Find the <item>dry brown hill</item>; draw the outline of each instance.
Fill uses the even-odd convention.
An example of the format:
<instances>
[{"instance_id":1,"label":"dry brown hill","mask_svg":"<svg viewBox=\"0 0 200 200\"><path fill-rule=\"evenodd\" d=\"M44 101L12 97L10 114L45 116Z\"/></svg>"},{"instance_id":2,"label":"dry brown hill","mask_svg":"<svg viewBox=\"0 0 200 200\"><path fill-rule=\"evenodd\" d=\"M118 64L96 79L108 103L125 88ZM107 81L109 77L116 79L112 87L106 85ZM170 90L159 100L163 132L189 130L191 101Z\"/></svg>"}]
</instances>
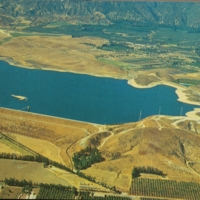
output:
<instances>
[{"instance_id":1,"label":"dry brown hill","mask_svg":"<svg viewBox=\"0 0 200 200\"><path fill-rule=\"evenodd\" d=\"M117 186L117 187L126 191L129 185L131 178L131 172L134 166L149 166L158 168L167 174L167 179L177 180L194 181L200 182L200 176L191 168L189 164L191 161L195 163L200 161L200 146L199 148L200 139L199 135L188 129L189 123L196 124L198 123L186 118L176 119L175 117L157 116L153 116L139 122L135 123L121 125L112 129L112 134L100 148L104 157L106 158L106 161L92 166L92 167L84 171L86 173L90 175L96 176L99 180L104 181L108 184Z\"/></svg>"},{"instance_id":2,"label":"dry brown hill","mask_svg":"<svg viewBox=\"0 0 200 200\"><path fill-rule=\"evenodd\" d=\"M200 125L197 120L186 117L156 116L152 116L138 122L118 125L106 126L69 120L65 119L56 118L0 108L0 131L13 137L19 142L38 152L45 156L58 161L58 159L67 166L71 166L70 158L68 156L72 157L74 153L87 146L97 146L101 152L106 161L92 165L90 168L82 171L86 174L96 177L97 180L105 183L111 186L115 186L122 191L128 191L131 180L131 173L134 166L149 166L157 168L167 174L166 179L190 181L200 182L199 166L200 160L200 134L199 136ZM154 178L160 178L155 175Z\"/></svg>"}]
</instances>

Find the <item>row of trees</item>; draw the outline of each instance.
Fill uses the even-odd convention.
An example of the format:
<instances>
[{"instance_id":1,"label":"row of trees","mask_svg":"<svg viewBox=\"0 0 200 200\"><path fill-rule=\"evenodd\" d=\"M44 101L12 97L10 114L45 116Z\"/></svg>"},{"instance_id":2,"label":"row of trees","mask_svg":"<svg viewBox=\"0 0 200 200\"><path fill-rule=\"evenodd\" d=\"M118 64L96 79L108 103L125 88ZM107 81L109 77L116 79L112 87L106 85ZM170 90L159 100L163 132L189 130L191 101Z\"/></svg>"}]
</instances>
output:
<instances>
[{"instance_id":1,"label":"row of trees","mask_svg":"<svg viewBox=\"0 0 200 200\"><path fill-rule=\"evenodd\" d=\"M28 161L32 161L44 163L44 167L47 167L48 165L52 165L61 169L63 169L67 171L72 172L72 170L68 168L64 165L62 165L62 164L55 161L53 161L43 156L39 155L34 156L32 155L20 155L12 153L13 154L9 153L2 152L1 154L0 152L0 158L7 159L12 159Z\"/></svg>"},{"instance_id":2,"label":"row of trees","mask_svg":"<svg viewBox=\"0 0 200 200\"><path fill-rule=\"evenodd\" d=\"M75 193L69 190L61 190L53 187L49 188L43 187L41 188L40 188L39 192L36 198L37 199L60 199L58 200L63 199L75 199L76 194L73 194Z\"/></svg>"},{"instance_id":3,"label":"row of trees","mask_svg":"<svg viewBox=\"0 0 200 200\"><path fill-rule=\"evenodd\" d=\"M86 192L79 192L78 197L78 199L85 200L130 200L133 198L129 197L119 196L106 195L103 197L98 197L94 196L94 193Z\"/></svg>"},{"instance_id":4,"label":"row of trees","mask_svg":"<svg viewBox=\"0 0 200 200\"><path fill-rule=\"evenodd\" d=\"M32 190L33 187L39 187L40 189L37 199L46 198L44 199L62 199L65 197L75 197L78 193L76 187L64 186L60 184L56 185L57 184L52 184L42 183L38 184L32 183L32 180L28 181L24 179L22 180L18 180L14 178L5 178L4 180L5 184L9 185L10 186L16 186L23 187L22 190L22 192L28 193L30 194ZM49 198L48 197L49 195ZM56 198L57 197L59 198Z\"/></svg>"},{"instance_id":5,"label":"row of trees","mask_svg":"<svg viewBox=\"0 0 200 200\"><path fill-rule=\"evenodd\" d=\"M146 167L134 167L132 171L132 178L136 178L140 176L140 173L155 174L155 175L166 176L166 174L162 173L164 172L156 168L152 167L148 167L150 166Z\"/></svg>"},{"instance_id":6,"label":"row of trees","mask_svg":"<svg viewBox=\"0 0 200 200\"><path fill-rule=\"evenodd\" d=\"M74 153L74 157L73 155L72 159L74 163L74 167L78 170L86 169L87 168L91 166L92 164L100 162L104 160L104 158L102 156L100 151L95 147L95 148L88 147L86 148L81 150L81 151Z\"/></svg>"},{"instance_id":7,"label":"row of trees","mask_svg":"<svg viewBox=\"0 0 200 200\"><path fill-rule=\"evenodd\" d=\"M5 178L4 180L5 184L6 184L10 186L16 186L23 187L22 190L22 192L25 192L30 194L32 190L33 184L31 180L27 181L25 179L21 180L20 180L13 178Z\"/></svg>"},{"instance_id":8,"label":"row of trees","mask_svg":"<svg viewBox=\"0 0 200 200\"><path fill-rule=\"evenodd\" d=\"M27 185L31 186L32 188L33 184L31 180L27 181L24 179L20 181L18 179L12 178L7 179L9 178L5 178L4 181L6 185L13 186L18 186L23 187Z\"/></svg>"},{"instance_id":9,"label":"row of trees","mask_svg":"<svg viewBox=\"0 0 200 200\"><path fill-rule=\"evenodd\" d=\"M199 183L189 182L170 180L164 179L156 179L136 178L138 179L133 179L131 184L130 191L129 190L130 195L139 196L157 197L161 198L170 199L180 199L195 200L199 199L200 195L200 185Z\"/></svg>"},{"instance_id":10,"label":"row of trees","mask_svg":"<svg viewBox=\"0 0 200 200\"><path fill-rule=\"evenodd\" d=\"M113 191L117 193L122 193L118 190L117 190L115 186L108 186L106 183L102 182L98 182L95 178L88 175L86 175L78 170L77 173L78 176L88 180L92 182L96 183L104 187Z\"/></svg>"}]
</instances>

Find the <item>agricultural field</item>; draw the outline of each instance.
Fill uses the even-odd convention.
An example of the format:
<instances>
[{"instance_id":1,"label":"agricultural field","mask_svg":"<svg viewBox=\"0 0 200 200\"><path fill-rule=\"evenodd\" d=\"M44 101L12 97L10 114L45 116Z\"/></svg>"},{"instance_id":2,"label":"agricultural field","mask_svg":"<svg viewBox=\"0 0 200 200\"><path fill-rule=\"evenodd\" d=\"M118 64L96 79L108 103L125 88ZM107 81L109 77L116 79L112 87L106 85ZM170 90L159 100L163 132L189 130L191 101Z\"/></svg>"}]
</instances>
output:
<instances>
[{"instance_id":1,"label":"agricultural field","mask_svg":"<svg viewBox=\"0 0 200 200\"><path fill-rule=\"evenodd\" d=\"M130 194L132 195L148 197L152 197L171 198L183 199L192 200L196 200L199 198L200 194L200 184L192 182L187 182L171 180L148 179L138 178L137 178L132 180L132 183L130 189Z\"/></svg>"},{"instance_id":2,"label":"agricultural field","mask_svg":"<svg viewBox=\"0 0 200 200\"><path fill-rule=\"evenodd\" d=\"M115 195L106 194L105 192L104 197L102 197L94 195L95 193L84 192L80 192L79 195L81 198L82 199L93 200L91 199L100 200L129 200L132 198L126 197L125 197L117 195L113 196Z\"/></svg>"},{"instance_id":3,"label":"agricultural field","mask_svg":"<svg viewBox=\"0 0 200 200\"><path fill-rule=\"evenodd\" d=\"M65 22L52 22L38 26L28 27L21 31L13 30L8 31L1 30L2 39L0 47L1 56L5 59L20 66L25 67L41 69L48 69L90 74L98 76L105 76L130 79L142 71L149 71L162 70L162 72L167 74L166 68L171 68L171 76L180 75L180 80L186 79L185 75L189 73L195 73L199 72L200 62L199 64L198 33L190 33L186 30L174 30L173 28L157 27L137 27L118 24L110 26L76 25L69 24ZM20 40L20 48L18 46Z\"/></svg>"},{"instance_id":4,"label":"agricultural field","mask_svg":"<svg viewBox=\"0 0 200 200\"><path fill-rule=\"evenodd\" d=\"M19 180L25 179L27 180L31 180L35 183L52 183L61 184L67 186L71 186L67 180L60 177L55 174L57 173L53 173L47 169L43 167L43 163L30 162L26 161L18 160L0 159L0 172L1 170L0 176L0 180L4 180L6 178L10 178L14 177Z\"/></svg>"},{"instance_id":5,"label":"agricultural field","mask_svg":"<svg viewBox=\"0 0 200 200\"><path fill-rule=\"evenodd\" d=\"M0 199L17 199L17 197L20 196L18 195L22 193L22 187L6 186L1 190L0 188Z\"/></svg>"},{"instance_id":6,"label":"agricultural field","mask_svg":"<svg viewBox=\"0 0 200 200\"><path fill-rule=\"evenodd\" d=\"M1 132L9 134L12 137L25 146L28 146L36 152L48 157L53 160L57 161L60 163L64 163L71 167L69 158L66 153L66 149L76 142L83 138L88 134L92 134L100 129L101 126L87 123L77 122L79 121L68 120L39 115L29 113L10 110L6 110L2 108L0 110L1 115L0 116ZM14 151L16 150L20 154L22 154L21 150L20 150L15 147ZM0 143L4 141L3 139L0 139ZM9 148L9 152L13 152ZM25 156L27 154L24 152ZM12 114L15 113L15 115Z\"/></svg>"},{"instance_id":7,"label":"agricultural field","mask_svg":"<svg viewBox=\"0 0 200 200\"><path fill-rule=\"evenodd\" d=\"M8 140L2 137L1 136L0 143L0 152L13 153L23 155L32 155L31 153L22 148Z\"/></svg>"},{"instance_id":8,"label":"agricultural field","mask_svg":"<svg viewBox=\"0 0 200 200\"><path fill-rule=\"evenodd\" d=\"M186 30L163 27L139 27L126 24L116 24L111 26L93 25L75 25L64 22L51 22L36 26L28 27L22 30L0 30L0 49L1 59L6 61L13 65L32 69L49 70L87 74L103 77L111 77L130 81L134 80L136 84L141 85L144 87L152 83L160 83L163 81L168 81L168 83L176 83L176 86L184 86L190 89L194 92L188 96L188 100L197 103L200 98L194 93L199 90L199 79L198 75L200 71L199 48L198 33L192 33ZM197 76L191 80L191 74Z\"/></svg>"},{"instance_id":9,"label":"agricultural field","mask_svg":"<svg viewBox=\"0 0 200 200\"><path fill-rule=\"evenodd\" d=\"M141 197L140 200L170 200L166 198L165 199L159 198L151 198L145 197Z\"/></svg>"},{"instance_id":10,"label":"agricultural field","mask_svg":"<svg viewBox=\"0 0 200 200\"><path fill-rule=\"evenodd\" d=\"M22 144L28 147L34 151L38 153L43 156L48 158L59 163L60 163L64 164L62 158L60 156L60 149L51 143L47 141L33 138L21 135L13 134L16 138L17 141Z\"/></svg>"},{"instance_id":11,"label":"agricultural field","mask_svg":"<svg viewBox=\"0 0 200 200\"><path fill-rule=\"evenodd\" d=\"M73 191L62 189L62 190L55 188L46 188L42 187L41 189L40 187L39 193L40 194L38 194L36 199L74 199L75 197L74 193L73 192Z\"/></svg>"},{"instance_id":12,"label":"agricultural field","mask_svg":"<svg viewBox=\"0 0 200 200\"><path fill-rule=\"evenodd\" d=\"M1 191L0 189L0 199L17 199L21 193L21 199L26 199L28 197L26 193L23 193L23 189L22 187L14 186L10 186L6 185ZM35 196L36 195L37 197L39 190L39 188L33 188L33 192Z\"/></svg>"}]
</instances>

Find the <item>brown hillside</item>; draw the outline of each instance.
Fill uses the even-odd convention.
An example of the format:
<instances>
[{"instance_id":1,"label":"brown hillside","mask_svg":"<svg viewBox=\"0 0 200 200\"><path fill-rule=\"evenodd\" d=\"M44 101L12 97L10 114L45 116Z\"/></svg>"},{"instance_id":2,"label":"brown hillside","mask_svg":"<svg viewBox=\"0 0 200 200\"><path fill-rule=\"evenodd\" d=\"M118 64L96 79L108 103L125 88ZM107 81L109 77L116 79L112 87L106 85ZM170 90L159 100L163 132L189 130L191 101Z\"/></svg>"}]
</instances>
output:
<instances>
[{"instance_id":1,"label":"brown hillside","mask_svg":"<svg viewBox=\"0 0 200 200\"><path fill-rule=\"evenodd\" d=\"M200 130L200 126L196 120L185 117L157 116L152 116L138 122L110 126L106 126L46 116L0 108L0 130L2 133L9 134L19 142L40 153L52 159L59 160L68 166L71 166L69 156L72 157L74 153L87 146L97 146L101 152L106 161L92 165L90 168L82 171L86 174L95 177L99 181L104 182L110 186L114 186L123 191L128 191L131 181L131 173L134 166L151 166L160 169L167 175L166 179L192 181L200 182L200 175L197 169L200 162Z\"/></svg>"},{"instance_id":2,"label":"brown hillside","mask_svg":"<svg viewBox=\"0 0 200 200\"><path fill-rule=\"evenodd\" d=\"M89 175L96 175L97 179L102 181L105 180L107 184L114 185L125 191L128 189L131 178L131 172L134 166L150 166L158 168L167 174L167 179L177 180L194 181L200 182L200 175L196 174L187 164L188 161L193 161L197 162L200 161L200 146L199 148L200 136L187 129L187 126L179 128L179 123L174 124L177 120L174 118L153 116L155 117L150 117L137 123L128 124L122 125L123 129L119 133L119 127L114 128L113 131L114 135L109 137L105 143L100 149L107 161L94 165L89 169L83 171ZM182 120L186 120L186 126L188 121L184 117ZM104 176L107 172L107 178Z\"/></svg>"}]
</instances>

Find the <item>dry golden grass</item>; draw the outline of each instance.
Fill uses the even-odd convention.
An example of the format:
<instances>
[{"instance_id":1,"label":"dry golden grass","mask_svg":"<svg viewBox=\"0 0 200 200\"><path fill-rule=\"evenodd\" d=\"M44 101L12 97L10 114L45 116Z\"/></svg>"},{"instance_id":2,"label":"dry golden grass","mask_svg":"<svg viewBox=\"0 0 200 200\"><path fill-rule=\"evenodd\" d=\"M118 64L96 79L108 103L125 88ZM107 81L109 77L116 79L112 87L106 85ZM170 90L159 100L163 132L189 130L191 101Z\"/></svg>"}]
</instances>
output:
<instances>
[{"instance_id":1,"label":"dry golden grass","mask_svg":"<svg viewBox=\"0 0 200 200\"><path fill-rule=\"evenodd\" d=\"M105 188L99 185L89 181L80 177L75 174L70 173L66 173L66 171L53 167L54 168L49 168L48 170L50 171L58 177L62 177L60 178L67 180L67 182L68 182L72 185L78 188L79 188L80 184L81 183L89 185L93 187L100 188L98 189L105 190Z\"/></svg>"},{"instance_id":2,"label":"dry golden grass","mask_svg":"<svg viewBox=\"0 0 200 200\"><path fill-rule=\"evenodd\" d=\"M13 153L23 155L32 155L31 153L20 147L7 140L3 138L1 138L0 141L0 152ZM15 138L17 137L13 138L13 139L17 139Z\"/></svg>"},{"instance_id":3,"label":"dry golden grass","mask_svg":"<svg viewBox=\"0 0 200 200\"><path fill-rule=\"evenodd\" d=\"M90 43L99 46L109 41L100 38L90 37L73 38L70 36L59 36L55 37L51 36L31 36L23 37L17 37L5 43L0 46L0 55L7 58L12 59L14 63L18 63L19 66L34 68L54 70L67 71L81 73L90 74L98 76L105 76L122 78L126 76L125 71L111 65L102 63L96 60L96 56L103 53L105 54L107 53L100 50L95 49L91 46L82 43Z\"/></svg>"},{"instance_id":4,"label":"dry golden grass","mask_svg":"<svg viewBox=\"0 0 200 200\"><path fill-rule=\"evenodd\" d=\"M21 195L22 191L22 187L7 186L6 185L2 191L0 189L0 199L17 199L20 193Z\"/></svg>"},{"instance_id":5,"label":"dry golden grass","mask_svg":"<svg viewBox=\"0 0 200 200\"><path fill-rule=\"evenodd\" d=\"M199 164L195 164L191 167L198 173L200 173L200 164L198 163Z\"/></svg>"},{"instance_id":6,"label":"dry golden grass","mask_svg":"<svg viewBox=\"0 0 200 200\"><path fill-rule=\"evenodd\" d=\"M0 140L0 152L12 153L10 154L14 153L19 154L21 153L18 151L15 150L17 149L14 149L2 143L1 142Z\"/></svg>"},{"instance_id":7,"label":"dry golden grass","mask_svg":"<svg viewBox=\"0 0 200 200\"><path fill-rule=\"evenodd\" d=\"M198 159L200 149L199 145L200 137L187 130L179 129L174 125L170 124L174 121L164 120L165 117L154 116L143 120L137 123L133 123L131 128L131 124L127 124L122 125L123 129L116 126L117 134L108 139L101 149L103 156L107 159L104 162L93 165L91 168L84 171L89 175L95 175L95 171L101 171L101 173L96 174L97 180L102 180L105 174L109 173L106 180L110 185L114 186L114 185L124 191L128 191L131 176L131 172L134 166L149 166L158 168L167 174L167 178L174 180L194 181L199 182L199 177L187 167L184 160L193 160ZM184 154L179 144L182 143L184 147ZM116 152L121 156L118 157L113 156ZM113 131L115 133L115 127Z\"/></svg>"},{"instance_id":8,"label":"dry golden grass","mask_svg":"<svg viewBox=\"0 0 200 200\"><path fill-rule=\"evenodd\" d=\"M5 178L9 178L14 177L19 180L24 180L22 179L28 180L32 180L33 183L48 183L61 184L66 186L70 186L69 182L68 181L57 176L53 173L51 172L47 169L43 167L43 163L30 162L18 160L12 160L0 159L0 172L1 170L0 176L0 180L4 180Z\"/></svg>"},{"instance_id":9,"label":"dry golden grass","mask_svg":"<svg viewBox=\"0 0 200 200\"><path fill-rule=\"evenodd\" d=\"M59 154L62 158L65 164L69 166L70 162L68 155L66 153L66 149L86 136L96 132L99 130L100 125L91 124L82 122L64 119L47 116L12 110L0 108L0 132L5 133L18 134L19 142L21 142L25 145L26 144L32 148L37 152L47 156L50 156L52 160L57 160L62 162L58 155ZM30 139L30 141L28 137L36 138L34 139ZM42 145L46 145L40 148L40 144ZM28 136L27 138L21 136ZM36 139L43 139L37 141ZM48 150L50 148L53 150ZM47 141L45 142L41 140Z\"/></svg>"},{"instance_id":10,"label":"dry golden grass","mask_svg":"<svg viewBox=\"0 0 200 200\"><path fill-rule=\"evenodd\" d=\"M96 180L106 183L109 186L114 186L122 191L126 192L130 185L129 185L131 180L131 176L125 175L127 174L121 174L119 171L119 173L112 171L112 167L107 167L110 168L106 170L100 169L98 169L94 167L91 168L86 170L83 170L84 173L93 177L96 177Z\"/></svg>"},{"instance_id":11,"label":"dry golden grass","mask_svg":"<svg viewBox=\"0 0 200 200\"><path fill-rule=\"evenodd\" d=\"M39 151L49 157L50 155L46 149L50 150L52 158L57 156L59 151L56 147L51 145L50 142L57 146L60 150L60 155L66 166L71 167L70 159L66 153L66 149L70 156L73 156L74 152L78 151L86 146L89 146L94 143L99 146L105 161L95 164L90 168L83 171L88 175L96 177L98 181L105 182L111 186L115 186L123 191L128 191L131 178L131 172L134 166L149 166L158 168L167 174L167 178L170 179L199 182L199 177L185 164L185 160L190 161L195 161L195 159L200 159L200 149L199 145L200 141L200 136L188 130L187 127L189 119L185 117L180 123L174 124L178 118L167 116L152 116L135 123L131 123L111 126L105 126L94 124L84 123L76 121L68 120L22 112L5 109L0 108L0 114L0 125L2 133L12 133L11 135L17 134L15 138L25 144L29 137L33 138L27 143L30 148L37 150L37 148L32 145L38 141L38 146L45 145ZM56 172L57 176L62 177L69 181L74 180L73 185L78 185L81 180L74 177L70 174L63 174L60 172ZM197 122L193 121L194 125L199 127ZM181 144L185 147L183 151Z\"/></svg>"},{"instance_id":12,"label":"dry golden grass","mask_svg":"<svg viewBox=\"0 0 200 200\"><path fill-rule=\"evenodd\" d=\"M20 143L26 146L42 155L46 157L59 163L60 163L64 164L62 158L60 156L60 149L58 147L51 143L47 141L39 139L32 138L27 136L23 136L21 135L15 134L16 140Z\"/></svg>"},{"instance_id":13,"label":"dry golden grass","mask_svg":"<svg viewBox=\"0 0 200 200\"><path fill-rule=\"evenodd\" d=\"M7 38L8 38L8 36L0 32L0 42Z\"/></svg>"}]
</instances>

